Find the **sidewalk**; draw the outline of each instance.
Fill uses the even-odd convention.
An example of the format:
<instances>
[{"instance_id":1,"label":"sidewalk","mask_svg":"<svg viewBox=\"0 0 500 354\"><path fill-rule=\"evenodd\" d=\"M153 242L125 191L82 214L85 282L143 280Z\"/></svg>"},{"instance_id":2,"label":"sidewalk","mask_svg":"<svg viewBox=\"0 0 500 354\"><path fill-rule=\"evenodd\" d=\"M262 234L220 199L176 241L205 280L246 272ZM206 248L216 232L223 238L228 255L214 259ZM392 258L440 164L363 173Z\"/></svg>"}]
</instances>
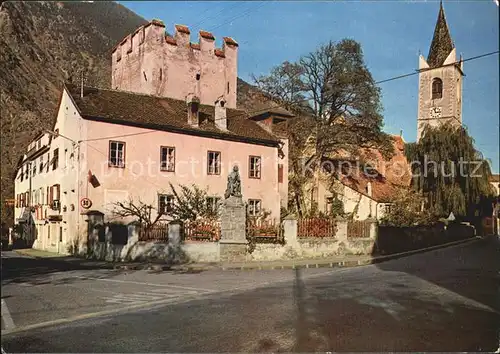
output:
<instances>
[{"instance_id":1,"label":"sidewalk","mask_svg":"<svg viewBox=\"0 0 500 354\"><path fill-rule=\"evenodd\" d=\"M478 236L470 239L462 240L440 245L417 250L382 256L358 255L334 256L325 258L313 259L301 259L269 261L228 262L208 263L192 263L177 265L171 265L163 263L153 262L114 262L91 260L44 251L32 249L26 249L14 250L16 253L41 259L49 259L56 262L63 262L77 265L82 267L111 269L132 270L177 271L232 270L250 270L312 268L326 268L351 267L374 264L432 250L475 241L483 238Z\"/></svg>"}]
</instances>

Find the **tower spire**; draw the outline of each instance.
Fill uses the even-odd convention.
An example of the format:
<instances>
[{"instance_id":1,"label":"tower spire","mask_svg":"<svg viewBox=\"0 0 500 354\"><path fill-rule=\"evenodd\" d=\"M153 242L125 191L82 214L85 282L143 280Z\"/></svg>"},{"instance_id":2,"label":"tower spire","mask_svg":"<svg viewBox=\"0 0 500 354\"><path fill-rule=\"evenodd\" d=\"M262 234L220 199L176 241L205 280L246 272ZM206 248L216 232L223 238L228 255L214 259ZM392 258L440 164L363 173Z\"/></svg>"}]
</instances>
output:
<instances>
[{"instance_id":1,"label":"tower spire","mask_svg":"<svg viewBox=\"0 0 500 354\"><path fill-rule=\"evenodd\" d=\"M442 0L440 2L440 7L437 21L427 60L427 62L431 68L438 67L442 65L450 53L455 47L446 21Z\"/></svg>"}]
</instances>

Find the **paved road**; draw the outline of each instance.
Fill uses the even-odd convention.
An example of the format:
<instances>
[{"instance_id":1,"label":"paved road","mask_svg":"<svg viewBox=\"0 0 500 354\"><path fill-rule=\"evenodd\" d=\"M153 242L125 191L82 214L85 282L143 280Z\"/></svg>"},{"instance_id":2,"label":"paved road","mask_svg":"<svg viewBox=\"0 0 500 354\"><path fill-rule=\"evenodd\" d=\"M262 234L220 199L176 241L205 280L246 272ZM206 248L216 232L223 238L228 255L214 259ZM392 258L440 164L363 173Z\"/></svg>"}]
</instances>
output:
<instances>
[{"instance_id":1,"label":"paved road","mask_svg":"<svg viewBox=\"0 0 500 354\"><path fill-rule=\"evenodd\" d=\"M101 270L71 270L75 276L103 274L103 280L74 278L70 284L81 290L96 286L101 290L119 291L123 294L135 294L139 285L146 294L155 293L147 285L118 282L124 280L140 283L161 284L158 288L175 285L195 288L198 295L189 301L159 304L153 307L96 317L2 336L2 345L7 352L217 352L294 351L496 351L499 345L500 313L500 240L489 239L370 266L330 271L323 269L311 270L255 272L204 272L197 274L150 274L138 272L127 274L106 274ZM5 299L15 323L18 309L13 300L20 294ZM12 281L7 287L11 291L22 286ZM40 285L25 287L29 294ZM54 313L61 309L55 304ZM64 287L60 286L59 292L64 293ZM57 296L52 292L47 298Z\"/></svg>"}]
</instances>

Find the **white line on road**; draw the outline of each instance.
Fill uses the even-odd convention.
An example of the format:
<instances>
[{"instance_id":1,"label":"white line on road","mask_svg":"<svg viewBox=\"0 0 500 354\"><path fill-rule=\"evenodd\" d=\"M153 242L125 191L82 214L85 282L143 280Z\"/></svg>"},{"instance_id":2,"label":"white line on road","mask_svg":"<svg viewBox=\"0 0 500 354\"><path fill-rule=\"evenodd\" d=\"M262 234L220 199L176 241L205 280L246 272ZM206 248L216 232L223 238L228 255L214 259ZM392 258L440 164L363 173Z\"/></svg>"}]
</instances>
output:
<instances>
[{"instance_id":1,"label":"white line on road","mask_svg":"<svg viewBox=\"0 0 500 354\"><path fill-rule=\"evenodd\" d=\"M85 277L81 276L83 277L76 277L81 279L90 280L103 281L121 283L135 284L139 285L155 287L174 288L182 289L187 290L191 290L199 292L199 291L204 292L212 292L216 290L211 289L197 288L181 286L168 284L162 284L152 283L140 282L123 280L113 279L93 278L89 277Z\"/></svg>"},{"instance_id":2,"label":"white line on road","mask_svg":"<svg viewBox=\"0 0 500 354\"><path fill-rule=\"evenodd\" d=\"M16 327L8 309L6 302L5 302L3 298L1 301L1 315L3 319L6 331L7 330L13 329Z\"/></svg>"}]
</instances>

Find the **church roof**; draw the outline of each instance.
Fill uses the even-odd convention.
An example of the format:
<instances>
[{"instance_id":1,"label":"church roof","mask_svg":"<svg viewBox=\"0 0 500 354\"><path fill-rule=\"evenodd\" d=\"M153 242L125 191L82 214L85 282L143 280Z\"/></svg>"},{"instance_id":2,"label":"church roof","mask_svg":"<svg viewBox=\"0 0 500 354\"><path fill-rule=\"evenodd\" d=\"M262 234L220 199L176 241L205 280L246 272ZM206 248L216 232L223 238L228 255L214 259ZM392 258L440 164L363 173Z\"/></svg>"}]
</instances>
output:
<instances>
[{"instance_id":1,"label":"church roof","mask_svg":"<svg viewBox=\"0 0 500 354\"><path fill-rule=\"evenodd\" d=\"M454 49L454 45L446 20L443 6L441 1L437 22L434 33L427 60L427 62L431 68L438 67L442 65L450 53Z\"/></svg>"}]
</instances>

